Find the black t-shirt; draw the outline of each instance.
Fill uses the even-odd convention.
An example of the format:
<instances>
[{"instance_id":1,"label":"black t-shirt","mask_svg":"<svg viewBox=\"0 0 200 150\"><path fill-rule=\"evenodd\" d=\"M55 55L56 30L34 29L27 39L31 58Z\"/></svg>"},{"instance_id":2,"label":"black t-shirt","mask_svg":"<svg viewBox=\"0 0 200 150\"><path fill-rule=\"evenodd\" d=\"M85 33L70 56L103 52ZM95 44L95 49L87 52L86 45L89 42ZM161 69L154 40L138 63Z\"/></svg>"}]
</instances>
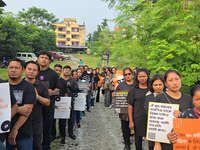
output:
<instances>
[{"instance_id":1,"label":"black t-shirt","mask_svg":"<svg viewBox=\"0 0 200 150\"><path fill-rule=\"evenodd\" d=\"M153 93L152 93L148 95L146 95L144 105L145 111L148 115L148 110L149 102L154 102L154 97L155 97Z\"/></svg>"},{"instance_id":2,"label":"black t-shirt","mask_svg":"<svg viewBox=\"0 0 200 150\"><path fill-rule=\"evenodd\" d=\"M100 82L100 80L97 74L94 76L94 79L95 83L98 83L99 80Z\"/></svg>"},{"instance_id":3,"label":"black t-shirt","mask_svg":"<svg viewBox=\"0 0 200 150\"><path fill-rule=\"evenodd\" d=\"M19 107L24 105L25 104L35 104L36 102L36 95L35 90L33 84L30 83L24 80L22 80L19 84L15 85L10 85L10 89L11 88L16 99L17 103ZM32 113L31 113L25 123L19 128L18 133L16 139L16 141L18 141L32 137ZM20 115L18 112L12 119L11 122L11 130L17 121Z\"/></svg>"},{"instance_id":4,"label":"black t-shirt","mask_svg":"<svg viewBox=\"0 0 200 150\"><path fill-rule=\"evenodd\" d=\"M147 115L144 108L145 96L148 91L148 87L147 89L144 89L133 87L129 90L128 97L128 104L132 105L133 107L133 117L135 132L138 136L143 137L147 136L146 135L147 121Z\"/></svg>"},{"instance_id":5,"label":"black t-shirt","mask_svg":"<svg viewBox=\"0 0 200 150\"><path fill-rule=\"evenodd\" d=\"M180 99L175 99L170 96L165 92L165 93L169 100L168 102L167 98L165 97L164 93L160 94L155 97L155 100L156 102L169 103L170 100L171 103L174 104L179 104L179 111L183 112L183 111L187 109L195 107L193 105L191 96L187 94L181 93L182 95ZM162 149L163 150L173 150L173 144L169 144L161 143Z\"/></svg>"},{"instance_id":6,"label":"black t-shirt","mask_svg":"<svg viewBox=\"0 0 200 150\"><path fill-rule=\"evenodd\" d=\"M72 99L71 104L73 107L74 98L74 94L79 92L78 84L77 83L74 79L70 77L68 80L64 80L68 83L69 81L70 85L66 86L68 87L68 92L67 93L69 98L70 96Z\"/></svg>"},{"instance_id":7,"label":"black t-shirt","mask_svg":"<svg viewBox=\"0 0 200 150\"><path fill-rule=\"evenodd\" d=\"M48 89L54 90L56 88L60 89L59 80L58 74L53 70L49 68L47 70L41 71L39 73L37 77L39 80L46 84ZM53 112L54 108L55 100L55 96L53 95L54 96L50 96L50 101L51 101L49 106L45 107L43 107L43 111L46 112Z\"/></svg>"},{"instance_id":8,"label":"black t-shirt","mask_svg":"<svg viewBox=\"0 0 200 150\"><path fill-rule=\"evenodd\" d=\"M68 89L67 84L66 80L65 80L62 78L59 79L60 87L60 91L54 95L59 95L59 96L63 97L66 95L64 94L68 92Z\"/></svg>"},{"instance_id":9,"label":"black t-shirt","mask_svg":"<svg viewBox=\"0 0 200 150\"><path fill-rule=\"evenodd\" d=\"M91 82L93 75L93 73L90 73L86 71L84 71L82 75L82 80L86 80L90 82Z\"/></svg>"},{"instance_id":10,"label":"black t-shirt","mask_svg":"<svg viewBox=\"0 0 200 150\"><path fill-rule=\"evenodd\" d=\"M15 103L16 105L16 100L11 89L10 88L10 92L11 104L11 108ZM1 134L0 135L0 141L3 142L4 142L5 138L5 134L3 133ZM5 81L1 79L0 78L0 83L4 83L7 81Z\"/></svg>"},{"instance_id":11,"label":"black t-shirt","mask_svg":"<svg viewBox=\"0 0 200 150\"><path fill-rule=\"evenodd\" d=\"M42 114L42 107L43 105L37 101L33 108L32 115L32 124L33 126L37 124L42 122L43 121ZM43 97L44 98L50 99L49 93L47 88L45 84L37 79L36 80L34 84L33 84L37 91L39 96Z\"/></svg>"}]
</instances>

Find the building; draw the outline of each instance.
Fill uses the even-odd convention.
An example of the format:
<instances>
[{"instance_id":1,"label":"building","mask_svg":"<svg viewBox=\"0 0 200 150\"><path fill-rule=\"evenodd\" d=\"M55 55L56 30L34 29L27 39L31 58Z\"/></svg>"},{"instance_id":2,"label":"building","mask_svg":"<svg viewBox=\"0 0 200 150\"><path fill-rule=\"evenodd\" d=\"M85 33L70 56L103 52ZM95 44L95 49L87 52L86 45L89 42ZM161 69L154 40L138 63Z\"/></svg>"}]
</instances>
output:
<instances>
[{"instance_id":1,"label":"building","mask_svg":"<svg viewBox=\"0 0 200 150\"><path fill-rule=\"evenodd\" d=\"M5 2L2 0L0 0L0 7L2 7L6 6Z\"/></svg>"},{"instance_id":2,"label":"building","mask_svg":"<svg viewBox=\"0 0 200 150\"><path fill-rule=\"evenodd\" d=\"M70 53L76 53L80 51L83 52L87 49L87 46L85 46L85 24L81 25L76 24L76 19L74 18L64 18L64 21L62 22L57 22L53 24L53 25L57 26L56 30L55 30L57 38L56 37L56 41L57 49L58 49L63 52Z\"/></svg>"}]
</instances>

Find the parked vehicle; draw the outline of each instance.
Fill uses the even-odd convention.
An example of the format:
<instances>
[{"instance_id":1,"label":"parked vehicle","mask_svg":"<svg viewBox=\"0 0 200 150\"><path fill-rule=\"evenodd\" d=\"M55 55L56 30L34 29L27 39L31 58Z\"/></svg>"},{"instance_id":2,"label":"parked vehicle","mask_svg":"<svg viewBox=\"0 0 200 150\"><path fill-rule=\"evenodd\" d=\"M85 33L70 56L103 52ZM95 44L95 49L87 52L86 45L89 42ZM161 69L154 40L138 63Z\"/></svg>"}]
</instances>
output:
<instances>
[{"instance_id":1,"label":"parked vehicle","mask_svg":"<svg viewBox=\"0 0 200 150\"><path fill-rule=\"evenodd\" d=\"M37 61L37 58L35 54L33 53L22 52L18 52L16 55L16 58L20 59L25 62L30 61Z\"/></svg>"},{"instance_id":2,"label":"parked vehicle","mask_svg":"<svg viewBox=\"0 0 200 150\"><path fill-rule=\"evenodd\" d=\"M63 56L68 60L69 59L69 55L67 55L62 52L56 52L60 55Z\"/></svg>"},{"instance_id":3,"label":"parked vehicle","mask_svg":"<svg viewBox=\"0 0 200 150\"><path fill-rule=\"evenodd\" d=\"M66 58L65 57L58 54L58 52L53 51L49 51L54 59L58 59L58 60L62 61Z\"/></svg>"},{"instance_id":4,"label":"parked vehicle","mask_svg":"<svg viewBox=\"0 0 200 150\"><path fill-rule=\"evenodd\" d=\"M7 68L8 66L8 61L4 60L3 61L0 67L1 68Z\"/></svg>"}]
</instances>

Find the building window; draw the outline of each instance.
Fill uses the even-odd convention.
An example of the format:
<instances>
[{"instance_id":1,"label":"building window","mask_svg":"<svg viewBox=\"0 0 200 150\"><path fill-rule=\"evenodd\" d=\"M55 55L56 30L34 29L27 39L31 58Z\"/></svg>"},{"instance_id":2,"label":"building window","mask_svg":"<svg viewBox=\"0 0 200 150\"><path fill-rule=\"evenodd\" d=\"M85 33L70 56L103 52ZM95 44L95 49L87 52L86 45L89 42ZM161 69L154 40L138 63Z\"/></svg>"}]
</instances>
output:
<instances>
[{"instance_id":1,"label":"building window","mask_svg":"<svg viewBox=\"0 0 200 150\"><path fill-rule=\"evenodd\" d=\"M72 32L79 32L79 28L72 28Z\"/></svg>"},{"instance_id":2,"label":"building window","mask_svg":"<svg viewBox=\"0 0 200 150\"><path fill-rule=\"evenodd\" d=\"M79 35L72 35L72 38L79 39Z\"/></svg>"},{"instance_id":3,"label":"building window","mask_svg":"<svg viewBox=\"0 0 200 150\"><path fill-rule=\"evenodd\" d=\"M70 31L67 31L67 34L70 34Z\"/></svg>"},{"instance_id":4,"label":"building window","mask_svg":"<svg viewBox=\"0 0 200 150\"><path fill-rule=\"evenodd\" d=\"M58 35L58 38L65 38L67 36L63 35Z\"/></svg>"},{"instance_id":5,"label":"building window","mask_svg":"<svg viewBox=\"0 0 200 150\"><path fill-rule=\"evenodd\" d=\"M65 45L65 42L58 42L58 45Z\"/></svg>"},{"instance_id":6,"label":"building window","mask_svg":"<svg viewBox=\"0 0 200 150\"><path fill-rule=\"evenodd\" d=\"M67 38L67 41L70 41L70 38Z\"/></svg>"},{"instance_id":7,"label":"building window","mask_svg":"<svg viewBox=\"0 0 200 150\"><path fill-rule=\"evenodd\" d=\"M79 44L79 42L72 42L72 46L78 46Z\"/></svg>"},{"instance_id":8,"label":"building window","mask_svg":"<svg viewBox=\"0 0 200 150\"><path fill-rule=\"evenodd\" d=\"M67 24L67 27L70 27L70 24Z\"/></svg>"},{"instance_id":9,"label":"building window","mask_svg":"<svg viewBox=\"0 0 200 150\"><path fill-rule=\"evenodd\" d=\"M63 28L59 27L58 30L59 31L65 31L65 28Z\"/></svg>"}]
</instances>

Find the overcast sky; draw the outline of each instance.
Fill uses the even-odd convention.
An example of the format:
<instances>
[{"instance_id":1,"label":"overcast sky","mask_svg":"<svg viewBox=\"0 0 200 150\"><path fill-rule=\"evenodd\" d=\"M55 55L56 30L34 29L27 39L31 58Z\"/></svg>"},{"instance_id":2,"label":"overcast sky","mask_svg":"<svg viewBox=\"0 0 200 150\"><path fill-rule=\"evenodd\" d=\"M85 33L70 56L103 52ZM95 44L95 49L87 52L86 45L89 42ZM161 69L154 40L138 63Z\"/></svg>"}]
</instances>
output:
<instances>
[{"instance_id":1,"label":"overcast sky","mask_svg":"<svg viewBox=\"0 0 200 150\"><path fill-rule=\"evenodd\" d=\"M116 14L113 9L109 9L108 7L108 3L100 1L101 0L2 0L8 5L4 7L5 12L10 11L16 14L23 9L24 7L26 11L28 8L33 6L46 9L49 13L53 13L58 19L59 17L59 21L63 21L65 17L66 18L76 18L77 20L77 24L83 24L83 20L85 21L86 29L86 37L88 33L91 33L97 29L97 25L102 23L104 18L111 19L115 18ZM109 27L111 31L113 31L115 26L114 23L109 23Z\"/></svg>"}]
</instances>

